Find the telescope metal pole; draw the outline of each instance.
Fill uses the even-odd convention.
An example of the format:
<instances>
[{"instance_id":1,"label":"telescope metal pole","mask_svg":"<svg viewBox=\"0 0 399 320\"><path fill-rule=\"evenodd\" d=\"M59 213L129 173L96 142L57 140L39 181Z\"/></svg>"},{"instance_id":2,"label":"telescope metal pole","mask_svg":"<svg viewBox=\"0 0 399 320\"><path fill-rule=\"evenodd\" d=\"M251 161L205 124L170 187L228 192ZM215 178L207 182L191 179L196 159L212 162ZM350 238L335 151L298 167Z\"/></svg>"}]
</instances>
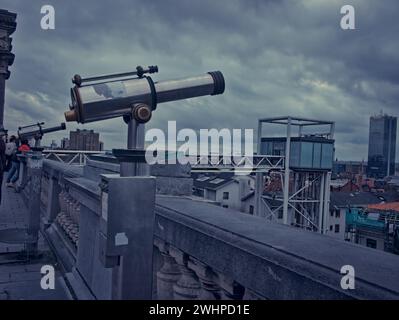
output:
<instances>
[{"instance_id":1,"label":"telescope metal pole","mask_svg":"<svg viewBox=\"0 0 399 320\"><path fill-rule=\"evenodd\" d=\"M128 128L127 149L130 150L140 149L144 149L145 125L140 123L132 116L128 124ZM120 173L121 177L136 176L145 176L149 175L149 168L147 164L131 162L121 162L120 167Z\"/></svg>"}]
</instances>

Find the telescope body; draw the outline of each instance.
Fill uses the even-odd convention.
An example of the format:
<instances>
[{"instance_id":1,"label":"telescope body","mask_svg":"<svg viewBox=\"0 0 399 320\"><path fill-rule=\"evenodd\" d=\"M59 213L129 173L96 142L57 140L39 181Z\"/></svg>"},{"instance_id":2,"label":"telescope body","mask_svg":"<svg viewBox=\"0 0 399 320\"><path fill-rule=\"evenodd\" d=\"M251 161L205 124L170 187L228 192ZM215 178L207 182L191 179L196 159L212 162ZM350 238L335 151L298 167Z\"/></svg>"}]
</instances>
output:
<instances>
[{"instance_id":1,"label":"telescope body","mask_svg":"<svg viewBox=\"0 0 399 320\"><path fill-rule=\"evenodd\" d=\"M39 123L41 124L30 125L32 126L20 127L18 130L18 135L20 139L28 139L28 140L32 138L37 139L41 139L44 134L57 131L63 130L67 129L65 123L62 123L58 126L51 127L47 128L42 128L42 126L40 126L44 123Z\"/></svg>"},{"instance_id":2,"label":"telescope body","mask_svg":"<svg viewBox=\"0 0 399 320\"><path fill-rule=\"evenodd\" d=\"M199 76L175 80L155 82L149 77L145 77L122 80L115 80L81 86L76 86L71 89L71 97L72 103L70 107L71 111L65 112L65 117L67 121L76 121L80 123L84 123L119 117L130 113L134 105L139 104L145 104L149 106L154 110L159 103L181 100L201 96L222 94L225 88L224 77L220 71L215 71Z\"/></svg>"}]
</instances>

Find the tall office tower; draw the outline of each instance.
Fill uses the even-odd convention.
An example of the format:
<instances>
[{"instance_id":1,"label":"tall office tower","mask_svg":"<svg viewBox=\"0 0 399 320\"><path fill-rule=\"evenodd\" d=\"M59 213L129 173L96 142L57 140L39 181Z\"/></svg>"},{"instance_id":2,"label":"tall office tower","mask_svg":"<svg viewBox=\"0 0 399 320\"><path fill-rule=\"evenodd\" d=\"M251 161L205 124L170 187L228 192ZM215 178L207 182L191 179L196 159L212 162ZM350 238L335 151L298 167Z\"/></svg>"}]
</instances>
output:
<instances>
[{"instance_id":1,"label":"tall office tower","mask_svg":"<svg viewBox=\"0 0 399 320\"><path fill-rule=\"evenodd\" d=\"M367 173L369 177L378 178L383 178L395 174L396 137L397 127L397 118L383 114L370 117L369 141L368 158L368 164Z\"/></svg>"}]
</instances>

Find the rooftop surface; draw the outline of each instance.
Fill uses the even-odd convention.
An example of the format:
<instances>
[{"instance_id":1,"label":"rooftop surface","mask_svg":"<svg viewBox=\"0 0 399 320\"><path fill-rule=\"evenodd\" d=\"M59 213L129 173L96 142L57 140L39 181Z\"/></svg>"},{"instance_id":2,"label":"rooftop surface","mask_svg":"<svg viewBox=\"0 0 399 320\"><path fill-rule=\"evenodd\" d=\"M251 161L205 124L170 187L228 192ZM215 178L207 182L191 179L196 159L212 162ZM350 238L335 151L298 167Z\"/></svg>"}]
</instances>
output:
<instances>
[{"instance_id":1,"label":"rooftop surface","mask_svg":"<svg viewBox=\"0 0 399 320\"><path fill-rule=\"evenodd\" d=\"M40 256L33 258L29 258L25 252L25 245L16 243L6 243L6 230L25 229L27 224L28 211L22 199L21 195L15 192L14 189L6 188L3 184L3 198L0 207L0 241L5 241L0 243L0 300L37 300L70 299L71 297L61 276L47 242L42 236L40 236L39 243ZM53 265L56 271L55 278L55 286L54 290L43 290L40 285L43 274L41 274L41 269L43 265Z\"/></svg>"}]
</instances>

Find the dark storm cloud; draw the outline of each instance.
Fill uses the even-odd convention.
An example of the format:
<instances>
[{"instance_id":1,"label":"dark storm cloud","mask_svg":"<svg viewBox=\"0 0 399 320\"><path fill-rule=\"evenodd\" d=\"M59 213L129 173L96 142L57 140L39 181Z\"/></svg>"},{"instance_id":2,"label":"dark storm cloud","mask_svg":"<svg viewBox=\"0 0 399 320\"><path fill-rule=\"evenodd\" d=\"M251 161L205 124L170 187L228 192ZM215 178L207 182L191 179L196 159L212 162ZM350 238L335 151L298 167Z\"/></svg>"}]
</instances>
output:
<instances>
[{"instance_id":1,"label":"dark storm cloud","mask_svg":"<svg viewBox=\"0 0 399 320\"><path fill-rule=\"evenodd\" d=\"M7 84L6 126L11 129L21 124L41 120L51 123L63 121L63 114L69 102L70 79L74 73L88 75L131 70L137 65L159 65L160 73L153 78L165 79L192 75L218 69L222 70L226 79L226 91L224 95L162 105L156 110L150 127L166 128L166 120L176 120L179 128L255 128L257 119L263 117L289 115L336 120L337 157L349 159L359 159L367 157L368 117L382 110L395 116L399 99L398 15L399 4L394 0L375 1L369 0L356 1L324 0L284 1L227 0L219 1L204 0L198 1L171 0L135 1L122 0L106 1L45 1L56 8L56 31L44 31L40 29L40 8L43 3L37 1L3 0L2 7L18 13L18 28L14 36L15 65L11 68L12 77ZM123 146L126 132L120 118L84 126L99 130L107 148ZM354 4L356 11L356 30L344 31L339 28L340 9L343 4ZM51 136L59 139L63 134Z\"/></svg>"}]
</instances>

